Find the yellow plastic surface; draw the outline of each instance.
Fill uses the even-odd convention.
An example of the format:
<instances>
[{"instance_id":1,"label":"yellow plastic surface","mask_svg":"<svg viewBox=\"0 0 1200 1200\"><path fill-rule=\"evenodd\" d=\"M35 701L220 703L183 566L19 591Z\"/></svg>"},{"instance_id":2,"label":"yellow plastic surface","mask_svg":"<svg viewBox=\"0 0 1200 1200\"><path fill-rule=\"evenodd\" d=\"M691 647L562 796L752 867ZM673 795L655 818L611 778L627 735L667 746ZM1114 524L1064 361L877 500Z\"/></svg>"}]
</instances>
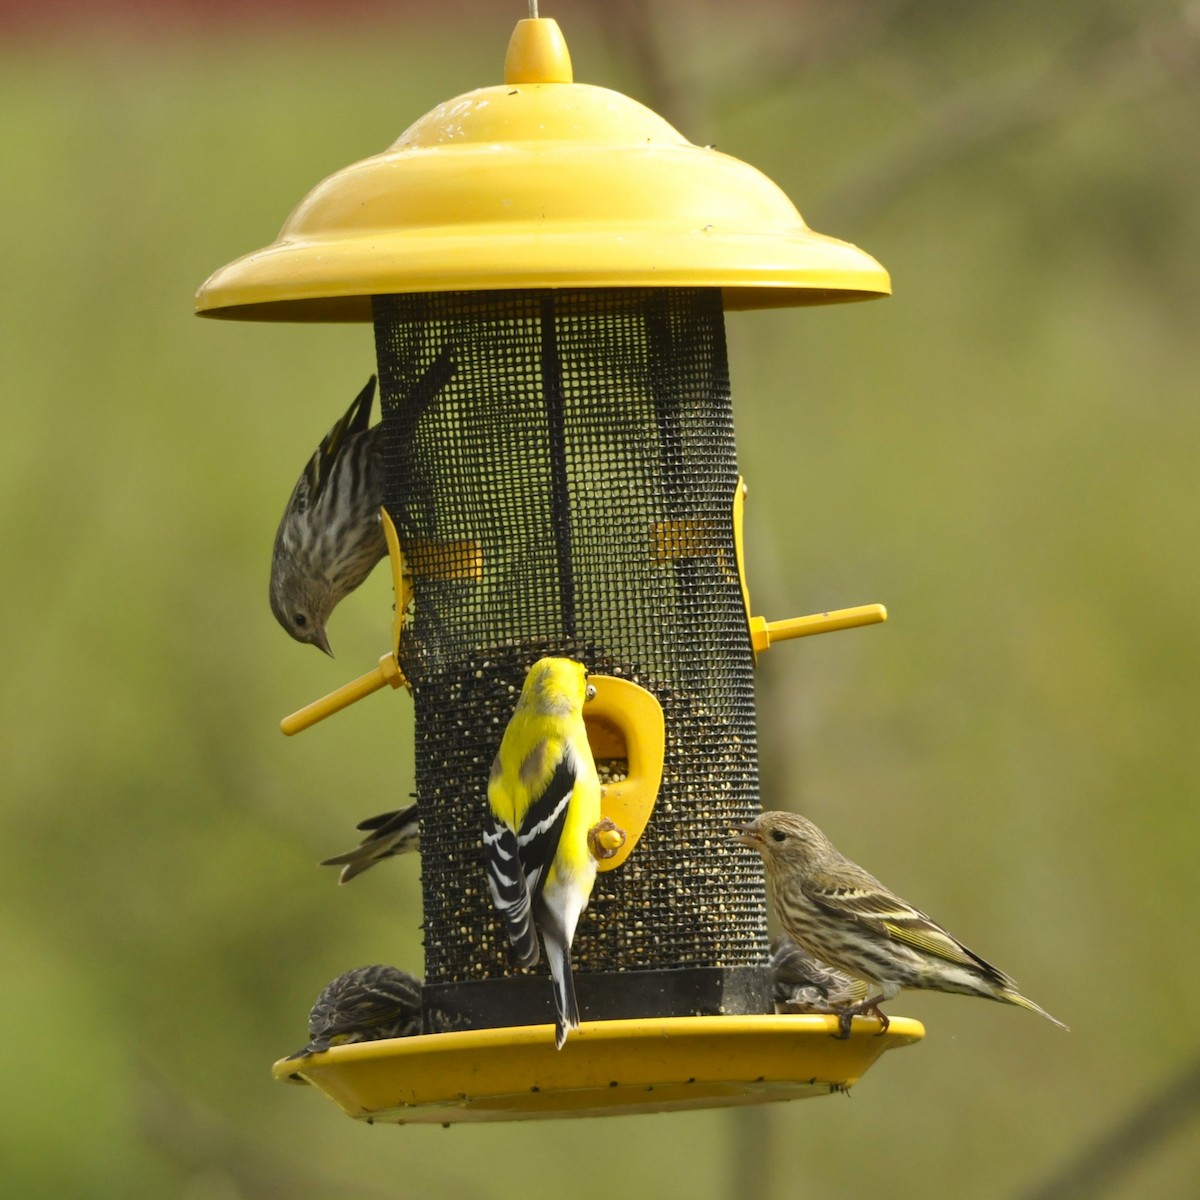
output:
<instances>
[{"instance_id":1,"label":"yellow plastic surface","mask_svg":"<svg viewBox=\"0 0 1200 1200\"><path fill-rule=\"evenodd\" d=\"M749 488L743 477L739 476L735 490L732 513L736 566L747 622L752 622L750 600L744 558L744 521L745 503Z\"/></svg>"},{"instance_id":2,"label":"yellow plastic surface","mask_svg":"<svg viewBox=\"0 0 1200 1200\"><path fill-rule=\"evenodd\" d=\"M196 293L197 313L237 319L339 321L371 320L370 295L404 292L517 288L681 286L721 287L728 309L810 304L870 298L890 293L888 272L861 249L810 230L786 195L759 170L713 149L693 145L659 116L635 101L609 89L570 82L569 56L554 20L520 21L507 60L513 82L479 89L445 102L417 121L387 151L344 168L316 186L296 207L273 244L217 270Z\"/></svg>"},{"instance_id":3,"label":"yellow plastic surface","mask_svg":"<svg viewBox=\"0 0 1200 1200\"><path fill-rule=\"evenodd\" d=\"M627 835L625 841L611 857L597 862L601 872L619 867L635 848L652 813L662 779L665 749L665 723L661 707L652 693L629 681L611 676L589 674L588 682L595 687L596 695L584 705L584 721L594 757L627 759L626 779L603 784L600 809Z\"/></svg>"},{"instance_id":4,"label":"yellow plastic surface","mask_svg":"<svg viewBox=\"0 0 1200 1200\"><path fill-rule=\"evenodd\" d=\"M342 710L387 685L395 689L408 684L393 653L389 651L380 658L377 668L365 674L282 719L279 726L285 735L291 736Z\"/></svg>"},{"instance_id":5,"label":"yellow plastic surface","mask_svg":"<svg viewBox=\"0 0 1200 1200\"><path fill-rule=\"evenodd\" d=\"M743 534L745 503L748 489L743 479L739 476L732 507L732 515L736 564L755 662L759 653L775 642L882 622L887 620L887 610L882 604L872 604L771 622L760 616L752 616L744 559L744 538Z\"/></svg>"},{"instance_id":6,"label":"yellow plastic surface","mask_svg":"<svg viewBox=\"0 0 1200 1200\"><path fill-rule=\"evenodd\" d=\"M689 1017L583 1023L556 1052L553 1025L448 1033L340 1046L302 1060L279 1060L272 1069L277 1080L299 1077L317 1087L353 1118L401 1123L447 1123L612 1115L753 1104L823 1095L853 1086L885 1050L914 1043L925 1035L920 1022L895 1016L884 1035L876 1018L855 1018L849 1039L836 1039L837 1019L831 1016L786 1015L743 1017Z\"/></svg>"},{"instance_id":7,"label":"yellow plastic surface","mask_svg":"<svg viewBox=\"0 0 1200 1200\"><path fill-rule=\"evenodd\" d=\"M881 604L871 604L801 617L768 622L763 617L752 617L750 623L752 642L756 652L766 649L774 642L884 622L887 618L887 608Z\"/></svg>"},{"instance_id":8,"label":"yellow plastic surface","mask_svg":"<svg viewBox=\"0 0 1200 1200\"><path fill-rule=\"evenodd\" d=\"M533 18L519 21L510 40L505 59L504 84L573 83L573 70L567 44L555 20Z\"/></svg>"},{"instance_id":9,"label":"yellow plastic surface","mask_svg":"<svg viewBox=\"0 0 1200 1200\"><path fill-rule=\"evenodd\" d=\"M380 508L380 517L387 545L392 576L395 601L392 629L392 655L398 659L401 635L408 616L408 611L413 598L412 573L408 568L395 526L385 508Z\"/></svg>"}]
</instances>

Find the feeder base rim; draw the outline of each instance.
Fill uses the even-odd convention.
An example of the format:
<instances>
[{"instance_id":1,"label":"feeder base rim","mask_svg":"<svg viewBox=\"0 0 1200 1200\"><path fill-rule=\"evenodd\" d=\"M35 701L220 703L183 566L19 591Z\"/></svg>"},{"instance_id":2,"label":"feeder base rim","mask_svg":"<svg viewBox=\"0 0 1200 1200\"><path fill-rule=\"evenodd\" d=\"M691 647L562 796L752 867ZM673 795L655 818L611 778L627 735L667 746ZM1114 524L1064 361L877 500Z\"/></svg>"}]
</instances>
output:
<instances>
[{"instance_id":1,"label":"feeder base rim","mask_svg":"<svg viewBox=\"0 0 1200 1200\"><path fill-rule=\"evenodd\" d=\"M445 1124L610 1115L747 1105L825 1095L852 1087L885 1050L913 1044L925 1035L920 1021L894 1016L886 1033L876 1018L855 1017L849 1039L836 1039L837 1017L822 1015L765 1015L729 1017L682 1017L584 1022L556 1052L552 1025L461 1031L339 1046L301 1060L279 1060L272 1069L277 1080L312 1083L351 1117L370 1122Z\"/></svg>"}]
</instances>

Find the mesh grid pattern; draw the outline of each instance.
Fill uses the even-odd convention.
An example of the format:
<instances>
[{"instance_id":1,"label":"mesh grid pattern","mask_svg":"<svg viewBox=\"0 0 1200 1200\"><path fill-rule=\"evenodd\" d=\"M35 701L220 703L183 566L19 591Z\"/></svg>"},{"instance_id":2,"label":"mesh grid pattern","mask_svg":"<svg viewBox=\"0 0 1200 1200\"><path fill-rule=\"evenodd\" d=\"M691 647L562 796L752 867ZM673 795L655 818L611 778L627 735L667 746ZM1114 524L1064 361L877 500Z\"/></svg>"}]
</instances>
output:
<instances>
[{"instance_id":1,"label":"mesh grid pattern","mask_svg":"<svg viewBox=\"0 0 1200 1200\"><path fill-rule=\"evenodd\" d=\"M512 971L506 937L494 915L482 867L481 832L489 768L529 665L547 652L581 658L592 671L630 678L655 694L664 710L667 742L663 786L644 838L622 868L600 874L574 944L576 970L600 972L679 967L734 967L761 963L766 942L765 901L758 855L729 842L728 829L759 810L751 655L737 574L731 516L737 474L720 292L709 288L422 294L375 298L375 324L388 480L387 504L414 572L414 609L401 644L401 665L414 686L418 801L421 815L427 983L493 979ZM449 351L454 370L437 374Z\"/></svg>"}]
</instances>

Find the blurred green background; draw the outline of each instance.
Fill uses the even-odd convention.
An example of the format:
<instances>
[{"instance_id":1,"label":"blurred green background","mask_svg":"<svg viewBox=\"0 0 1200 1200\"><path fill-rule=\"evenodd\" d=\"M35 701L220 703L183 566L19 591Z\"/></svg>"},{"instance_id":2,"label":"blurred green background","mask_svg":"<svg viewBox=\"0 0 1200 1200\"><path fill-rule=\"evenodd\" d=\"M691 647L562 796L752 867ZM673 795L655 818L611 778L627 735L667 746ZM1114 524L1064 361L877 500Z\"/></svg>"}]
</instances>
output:
<instances>
[{"instance_id":1,"label":"blurred green background","mask_svg":"<svg viewBox=\"0 0 1200 1200\"><path fill-rule=\"evenodd\" d=\"M525 5L383 5L345 21L254 11L216 26L161 5L151 27L130 7L17 30L0 51L0 388L7 404L0 473L6 570L0 936L8 1079L0 1103L0 1159L11 1196L240 1198L690 1195L698 1197L1025 1196L1197 1055L1196 879L1200 840L1199 554L1200 9L1140 0L980 3L543 3L565 29L580 80L619 88L661 110L690 137L755 163L789 192L813 227L863 245L893 272L893 300L827 309L731 315L728 323L740 456L749 485L748 567L755 610L772 619L876 600L890 607L886 626L778 646L759 667L765 803L807 812L851 855L1018 979L1027 993L1073 1026L1069 1035L1017 1009L915 993L890 1006L927 1023L925 1043L882 1059L852 1095L766 1109L452 1130L358 1126L318 1095L274 1084L269 1063L303 1043L307 1007L329 977L366 961L420 968L418 863L396 862L343 889L315 860L350 844L353 821L405 799L413 784L409 701L391 691L292 741L278 735L277 718L371 666L386 646L392 599L382 571L337 611L331 630L337 661L291 643L272 621L264 593L274 527L301 462L374 367L370 329L200 322L191 313L193 291L214 268L271 240L291 207L321 177L383 148L441 99L499 80L506 39ZM1192 1124L1110 1182L1112 1197L1193 1197L1200 1143Z\"/></svg>"}]
</instances>

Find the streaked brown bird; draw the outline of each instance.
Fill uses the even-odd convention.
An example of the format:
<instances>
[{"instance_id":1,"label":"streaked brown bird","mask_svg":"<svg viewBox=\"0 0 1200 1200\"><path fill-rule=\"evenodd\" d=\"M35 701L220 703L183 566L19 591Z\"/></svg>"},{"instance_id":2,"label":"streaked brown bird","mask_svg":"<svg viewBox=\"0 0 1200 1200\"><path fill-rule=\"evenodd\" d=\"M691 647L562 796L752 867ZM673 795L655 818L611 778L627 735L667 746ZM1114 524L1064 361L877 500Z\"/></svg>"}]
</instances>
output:
<instances>
[{"instance_id":1,"label":"streaked brown bird","mask_svg":"<svg viewBox=\"0 0 1200 1200\"><path fill-rule=\"evenodd\" d=\"M366 579L373 567L388 552L379 514L383 499L383 480L380 441L381 426L369 427L376 380L373 375L345 413L322 440L295 484L280 522L273 549L269 594L272 611L282 627L297 641L315 645L332 656L325 626L335 606Z\"/></svg>"},{"instance_id":2,"label":"streaked brown bird","mask_svg":"<svg viewBox=\"0 0 1200 1200\"><path fill-rule=\"evenodd\" d=\"M273 550L269 593L271 608L279 623L297 641L314 645L332 655L325 627L333 610L344 597L361 585L388 549L379 514L383 501L382 425L369 426L376 381L373 375L342 417L325 436L297 480L278 528ZM455 373L452 347L446 346L397 402L413 417L433 402Z\"/></svg>"},{"instance_id":3,"label":"streaked brown bird","mask_svg":"<svg viewBox=\"0 0 1200 1200\"><path fill-rule=\"evenodd\" d=\"M772 972L772 998L776 1014L830 1014L865 997L868 991L866 983L838 970L827 967L800 949L785 933L775 940L769 965Z\"/></svg>"},{"instance_id":4,"label":"streaked brown bird","mask_svg":"<svg viewBox=\"0 0 1200 1200\"><path fill-rule=\"evenodd\" d=\"M323 989L312 1008L309 1018L309 1045L287 1057L297 1059L328 1050L332 1046L416 1035L422 1033L422 985L419 979L395 967L376 964L352 969L334 979Z\"/></svg>"},{"instance_id":5,"label":"streaked brown bird","mask_svg":"<svg viewBox=\"0 0 1200 1200\"><path fill-rule=\"evenodd\" d=\"M359 831L367 831L368 835L353 849L323 860L320 866L342 866L339 883L344 884L382 860L399 854L418 851L420 843L417 804L404 809L386 812L359 822L356 827Z\"/></svg>"},{"instance_id":6,"label":"streaked brown bird","mask_svg":"<svg viewBox=\"0 0 1200 1200\"><path fill-rule=\"evenodd\" d=\"M737 841L758 851L764 860L775 912L781 926L796 945L821 961L879 988L877 993L839 1010L840 1036L849 1037L851 1016L867 1012L879 1018L885 1032L889 1020L878 1006L906 988L966 994L1017 1005L1037 1013L1065 1029L1065 1025L1019 992L1012 978L979 957L924 914L894 894L862 868L842 855L813 823L795 813L766 811L736 831Z\"/></svg>"}]
</instances>

